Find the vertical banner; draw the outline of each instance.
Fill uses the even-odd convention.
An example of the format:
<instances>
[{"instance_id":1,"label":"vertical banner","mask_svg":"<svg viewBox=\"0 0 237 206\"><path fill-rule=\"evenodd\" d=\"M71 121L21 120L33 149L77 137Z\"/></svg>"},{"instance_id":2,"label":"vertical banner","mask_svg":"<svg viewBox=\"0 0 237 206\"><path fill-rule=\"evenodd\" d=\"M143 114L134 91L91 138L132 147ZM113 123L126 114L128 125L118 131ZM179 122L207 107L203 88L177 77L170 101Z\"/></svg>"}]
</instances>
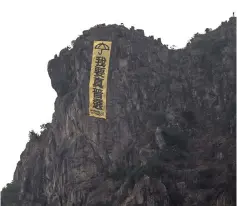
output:
<instances>
[{"instance_id":1,"label":"vertical banner","mask_svg":"<svg viewBox=\"0 0 237 206\"><path fill-rule=\"evenodd\" d=\"M109 66L111 48L112 42L108 41L94 41L91 68L90 76L89 91L89 116L93 116L98 118L102 118L106 119L106 106L107 86L107 82Z\"/></svg>"}]
</instances>

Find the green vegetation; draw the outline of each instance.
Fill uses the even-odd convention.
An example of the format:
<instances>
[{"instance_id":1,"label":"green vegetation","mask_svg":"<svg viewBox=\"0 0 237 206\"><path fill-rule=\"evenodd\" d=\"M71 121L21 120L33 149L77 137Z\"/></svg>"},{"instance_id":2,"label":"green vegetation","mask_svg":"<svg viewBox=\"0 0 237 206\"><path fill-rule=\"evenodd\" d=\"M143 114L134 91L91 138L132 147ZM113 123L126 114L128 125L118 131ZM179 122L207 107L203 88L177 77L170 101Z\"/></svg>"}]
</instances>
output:
<instances>
[{"instance_id":1,"label":"green vegetation","mask_svg":"<svg viewBox=\"0 0 237 206\"><path fill-rule=\"evenodd\" d=\"M113 179L117 181L120 180L128 179L130 181L135 183L136 182L140 180L140 178L144 176L145 175L156 178L161 176L163 173L167 173L168 172L166 167L164 163L162 163L162 159L160 159L160 155L159 154L155 154L154 156L149 159L148 160L147 164L142 166L123 167L122 166L118 168L114 171L109 174L108 176Z\"/></svg>"},{"instance_id":2,"label":"green vegetation","mask_svg":"<svg viewBox=\"0 0 237 206\"><path fill-rule=\"evenodd\" d=\"M38 140L40 136L39 137L39 133L38 135L34 130L31 130L28 135L30 140L30 141L37 140Z\"/></svg>"},{"instance_id":3,"label":"green vegetation","mask_svg":"<svg viewBox=\"0 0 237 206\"><path fill-rule=\"evenodd\" d=\"M185 151L187 150L188 142L188 137L186 133L184 132L180 132L177 128L173 127L174 128L164 128L162 132L162 134L166 143L167 146L176 146L183 151Z\"/></svg>"},{"instance_id":4,"label":"green vegetation","mask_svg":"<svg viewBox=\"0 0 237 206\"><path fill-rule=\"evenodd\" d=\"M213 30L210 28L206 28L205 31L207 33Z\"/></svg>"},{"instance_id":5,"label":"green vegetation","mask_svg":"<svg viewBox=\"0 0 237 206\"><path fill-rule=\"evenodd\" d=\"M50 123L48 123L40 125L40 130L41 128L40 134L39 134L33 130L30 131L28 135L30 140L31 141L40 140L40 139L42 136L43 135L48 131L50 127Z\"/></svg>"},{"instance_id":6,"label":"green vegetation","mask_svg":"<svg viewBox=\"0 0 237 206\"><path fill-rule=\"evenodd\" d=\"M50 128L51 124L49 123L44 124L40 125L40 130L41 128L40 135L40 136L46 133Z\"/></svg>"},{"instance_id":7,"label":"green vegetation","mask_svg":"<svg viewBox=\"0 0 237 206\"><path fill-rule=\"evenodd\" d=\"M8 184L2 189L1 196L2 206L17 206L21 204L18 198L18 197L20 190L20 183L15 181L12 181L12 182Z\"/></svg>"}]
</instances>

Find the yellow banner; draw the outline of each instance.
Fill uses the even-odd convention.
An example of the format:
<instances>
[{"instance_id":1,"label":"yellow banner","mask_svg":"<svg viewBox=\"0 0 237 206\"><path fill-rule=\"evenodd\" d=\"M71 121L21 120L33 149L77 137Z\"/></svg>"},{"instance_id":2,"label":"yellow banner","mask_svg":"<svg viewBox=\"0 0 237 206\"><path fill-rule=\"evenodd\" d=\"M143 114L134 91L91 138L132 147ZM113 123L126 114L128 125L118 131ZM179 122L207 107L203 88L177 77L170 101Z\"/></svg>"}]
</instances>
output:
<instances>
[{"instance_id":1,"label":"yellow banner","mask_svg":"<svg viewBox=\"0 0 237 206\"><path fill-rule=\"evenodd\" d=\"M108 41L94 41L93 47L93 51L91 67L90 79L89 88L89 116L93 116L98 118L102 118L106 119L106 104L107 86L108 70L109 68L110 54L112 42Z\"/></svg>"}]
</instances>

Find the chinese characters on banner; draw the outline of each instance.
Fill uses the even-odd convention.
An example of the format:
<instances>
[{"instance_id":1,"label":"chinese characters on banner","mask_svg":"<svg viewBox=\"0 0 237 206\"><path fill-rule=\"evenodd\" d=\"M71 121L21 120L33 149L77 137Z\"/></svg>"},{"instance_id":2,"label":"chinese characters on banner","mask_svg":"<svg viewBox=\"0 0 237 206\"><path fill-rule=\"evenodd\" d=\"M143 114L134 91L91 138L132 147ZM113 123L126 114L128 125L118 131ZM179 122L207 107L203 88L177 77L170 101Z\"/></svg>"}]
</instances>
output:
<instances>
[{"instance_id":1,"label":"chinese characters on banner","mask_svg":"<svg viewBox=\"0 0 237 206\"><path fill-rule=\"evenodd\" d=\"M110 55L112 42L108 41L94 41L92 58L91 69L90 77L89 90L89 116L93 116L98 118L102 118L106 119L106 103L107 85L107 81L109 65Z\"/></svg>"}]
</instances>

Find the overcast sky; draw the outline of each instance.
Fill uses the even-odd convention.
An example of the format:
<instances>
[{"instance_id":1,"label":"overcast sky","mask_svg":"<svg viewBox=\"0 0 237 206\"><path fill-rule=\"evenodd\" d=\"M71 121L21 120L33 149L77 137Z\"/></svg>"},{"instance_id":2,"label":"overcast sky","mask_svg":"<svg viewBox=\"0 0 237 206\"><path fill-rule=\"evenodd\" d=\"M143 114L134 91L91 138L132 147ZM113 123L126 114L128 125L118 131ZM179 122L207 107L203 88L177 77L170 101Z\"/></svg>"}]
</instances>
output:
<instances>
[{"instance_id":1,"label":"overcast sky","mask_svg":"<svg viewBox=\"0 0 237 206\"><path fill-rule=\"evenodd\" d=\"M214 29L222 22L228 19L236 9L234 0L201 0L197 1L187 0L171 1L165 0L161 1L157 0L152 1L124 0L114 1L110 0L102 1L95 1L89 0L85 1L57 0L0 0L0 96L0 189L12 180L13 174L17 164L28 140L28 132L32 129L39 131L40 125L47 122L51 121L56 95L55 91L51 88L51 84L47 72L47 62L57 54L73 40L84 31L97 24L104 23L109 24L116 23L118 24L123 23L128 27L135 26L135 28L144 29L146 35L154 35L155 38L161 37L163 43L180 47L184 47L190 38L197 32L204 33L206 27Z\"/></svg>"}]
</instances>

